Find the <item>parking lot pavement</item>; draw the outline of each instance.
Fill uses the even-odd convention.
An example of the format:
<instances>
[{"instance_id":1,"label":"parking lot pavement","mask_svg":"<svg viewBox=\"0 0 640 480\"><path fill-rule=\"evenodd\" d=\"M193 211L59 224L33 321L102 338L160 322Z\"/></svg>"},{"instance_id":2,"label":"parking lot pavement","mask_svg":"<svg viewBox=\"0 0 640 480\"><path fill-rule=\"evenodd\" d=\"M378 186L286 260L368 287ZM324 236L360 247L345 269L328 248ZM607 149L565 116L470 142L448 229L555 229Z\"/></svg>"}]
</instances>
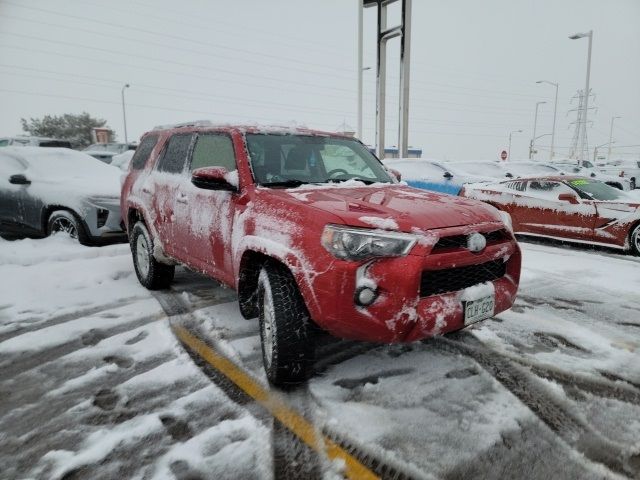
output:
<instances>
[{"instance_id":1,"label":"parking lot pavement","mask_svg":"<svg viewBox=\"0 0 640 480\"><path fill-rule=\"evenodd\" d=\"M523 243L524 261L520 294L513 309L458 333L409 345L382 346L322 338L316 361L317 375L305 386L290 392L269 392L262 368L257 322L241 319L233 292L181 268L171 291L152 295L137 284L126 244L97 249L80 247L61 238L0 244L0 278L10 279L0 298L0 461L3 478L338 478L349 469L329 454L314 452L286 422L274 421L271 410L206 360L206 355L180 342L172 332L179 326L240 368L242 375L256 382L315 428L319 439L329 439L376 475L391 478L632 478L640 475L640 322L636 314L640 305L640 260L615 254Z\"/></svg>"}]
</instances>

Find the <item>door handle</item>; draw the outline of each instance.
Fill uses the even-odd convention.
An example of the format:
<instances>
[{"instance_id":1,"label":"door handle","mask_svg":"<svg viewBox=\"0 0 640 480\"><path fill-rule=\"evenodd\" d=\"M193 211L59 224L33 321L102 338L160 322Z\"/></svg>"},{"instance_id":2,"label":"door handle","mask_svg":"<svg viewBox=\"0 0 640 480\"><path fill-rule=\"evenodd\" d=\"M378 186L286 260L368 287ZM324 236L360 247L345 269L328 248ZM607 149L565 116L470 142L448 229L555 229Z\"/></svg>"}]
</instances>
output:
<instances>
[{"instance_id":1,"label":"door handle","mask_svg":"<svg viewBox=\"0 0 640 480\"><path fill-rule=\"evenodd\" d=\"M179 194L177 200L175 200L179 203L186 204L188 204L188 199L187 195L183 194Z\"/></svg>"}]
</instances>

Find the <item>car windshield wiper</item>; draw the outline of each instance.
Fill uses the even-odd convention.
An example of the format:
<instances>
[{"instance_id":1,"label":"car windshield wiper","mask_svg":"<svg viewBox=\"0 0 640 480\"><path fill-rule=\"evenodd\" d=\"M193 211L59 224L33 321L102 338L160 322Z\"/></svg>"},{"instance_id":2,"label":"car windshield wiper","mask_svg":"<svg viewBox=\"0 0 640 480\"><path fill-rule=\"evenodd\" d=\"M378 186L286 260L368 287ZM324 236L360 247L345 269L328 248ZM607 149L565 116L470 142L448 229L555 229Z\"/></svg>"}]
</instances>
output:
<instances>
[{"instance_id":1,"label":"car windshield wiper","mask_svg":"<svg viewBox=\"0 0 640 480\"><path fill-rule=\"evenodd\" d=\"M304 181L293 179L286 179L288 180L269 182L261 183L260 186L271 187L296 187L310 183Z\"/></svg>"},{"instance_id":2,"label":"car windshield wiper","mask_svg":"<svg viewBox=\"0 0 640 480\"><path fill-rule=\"evenodd\" d=\"M330 183L340 183L348 181L353 180L359 181L367 185L370 185L374 183L379 182L379 180L375 179L370 179L354 177L355 178L338 178L328 179L327 182ZM380 182L383 183L390 183L388 182Z\"/></svg>"}]
</instances>

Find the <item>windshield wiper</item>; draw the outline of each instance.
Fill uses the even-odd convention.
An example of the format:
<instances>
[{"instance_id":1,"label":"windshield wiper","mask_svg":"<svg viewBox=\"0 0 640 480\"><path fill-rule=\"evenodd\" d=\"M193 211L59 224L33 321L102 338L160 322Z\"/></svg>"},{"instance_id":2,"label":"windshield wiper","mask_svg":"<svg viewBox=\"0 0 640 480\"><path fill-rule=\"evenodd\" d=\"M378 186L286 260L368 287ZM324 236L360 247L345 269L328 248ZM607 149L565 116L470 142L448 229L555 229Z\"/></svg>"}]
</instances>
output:
<instances>
[{"instance_id":1,"label":"windshield wiper","mask_svg":"<svg viewBox=\"0 0 640 480\"><path fill-rule=\"evenodd\" d=\"M259 185L267 187L296 187L310 183L304 181L293 179L287 179L289 180L262 183Z\"/></svg>"},{"instance_id":2,"label":"windshield wiper","mask_svg":"<svg viewBox=\"0 0 640 480\"><path fill-rule=\"evenodd\" d=\"M355 177L353 178L340 178L328 179L327 182L340 183L348 181L353 180L359 181L367 185L370 185L379 181L376 179L368 179ZM387 182L380 182L383 183L389 183Z\"/></svg>"}]
</instances>

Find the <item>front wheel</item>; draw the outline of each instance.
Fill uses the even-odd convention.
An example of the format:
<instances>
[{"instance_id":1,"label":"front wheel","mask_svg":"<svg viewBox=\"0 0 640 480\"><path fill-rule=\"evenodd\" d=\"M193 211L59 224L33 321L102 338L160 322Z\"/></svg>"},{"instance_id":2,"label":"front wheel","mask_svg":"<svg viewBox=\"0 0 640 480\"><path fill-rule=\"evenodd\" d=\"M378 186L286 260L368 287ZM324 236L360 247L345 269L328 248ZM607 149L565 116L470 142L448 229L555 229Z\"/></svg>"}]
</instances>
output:
<instances>
[{"instance_id":1,"label":"front wheel","mask_svg":"<svg viewBox=\"0 0 640 480\"><path fill-rule=\"evenodd\" d=\"M87 237L83 228L80 222L72 212L65 210L56 210L51 213L47 225L47 234L49 235L60 234L67 235L73 239L78 241L83 244L87 243Z\"/></svg>"},{"instance_id":2,"label":"front wheel","mask_svg":"<svg viewBox=\"0 0 640 480\"><path fill-rule=\"evenodd\" d=\"M158 262L153 255L153 242L147 228L144 223L139 221L132 228L130 234L130 246L132 253L135 270L140 283L148 289L155 290L168 288L173 280L175 269L174 265L168 265Z\"/></svg>"},{"instance_id":3,"label":"front wheel","mask_svg":"<svg viewBox=\"0 0 640 480\"><path fill-rule=\"evenodd\" d=\"M286 268L274 262L267 262L260 272L258 282L258 300L260 331L264 366L268 380L274 385L279 386L295 385L305 381L312 370L314 352L311 323L306 306L293 277Z\"/></svg>"},{"instance_id":4,"label":"front wheel","mask_svg":"<svg viewBox=\"0 0 640 480\"><path fill-rule=\"evenodd\" d=\"M633 228L633 229L630 235L631 252L635 255L640 255L640 223Z\"/></svg>"}]
</instances>

